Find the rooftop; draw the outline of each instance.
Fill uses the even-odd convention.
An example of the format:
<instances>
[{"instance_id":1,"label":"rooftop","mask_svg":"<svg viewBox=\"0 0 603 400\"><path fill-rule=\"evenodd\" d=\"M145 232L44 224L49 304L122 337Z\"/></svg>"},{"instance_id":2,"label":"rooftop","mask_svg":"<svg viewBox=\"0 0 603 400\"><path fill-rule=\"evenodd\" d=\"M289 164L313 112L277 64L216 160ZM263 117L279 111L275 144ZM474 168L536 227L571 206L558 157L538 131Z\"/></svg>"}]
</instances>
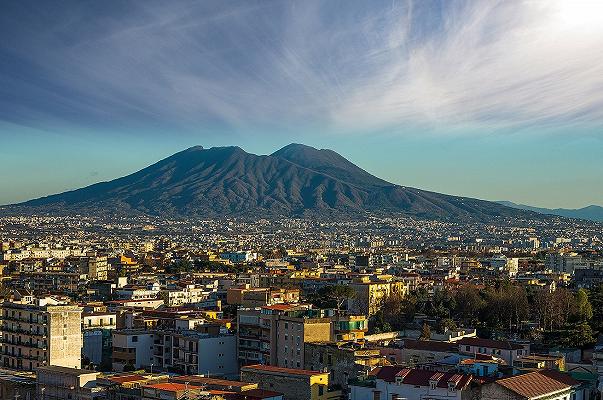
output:
<instances>
[{"instance_id":1,"label":"rooftop","mask_svg":"<svg viewBox=\"0 0 603 400\"><path fill-rule=\"evenodd\" d=\"M543 396L548 394L570 389L572 385L565 383L560 380L562 378L554 378L538 371L537 371L524 374L498 380L494 382L503 387L528 399Z\"/></svg>"},{"instance_id":2,"label":"rooftop","mask_svg":"<svg viewBox=\"0 0 603 400\"><path fill-rule=\"evenodd\" d=\"M328 374L318 371L304 370L298 369L294 369L279 367L256 364L258 365L254 365L241 367L241 371L261 372L265 372L277 374L298 375L309 376L313 376L317 375Z\"/></svg>"}]
</instances>

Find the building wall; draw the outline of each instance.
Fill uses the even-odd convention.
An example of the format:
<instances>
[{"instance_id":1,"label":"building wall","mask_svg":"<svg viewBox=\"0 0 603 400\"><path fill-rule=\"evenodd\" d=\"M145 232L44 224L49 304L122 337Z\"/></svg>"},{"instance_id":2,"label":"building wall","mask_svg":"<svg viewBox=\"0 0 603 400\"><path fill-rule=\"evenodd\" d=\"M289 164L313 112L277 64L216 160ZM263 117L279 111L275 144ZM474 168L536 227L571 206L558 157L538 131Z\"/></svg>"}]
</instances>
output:
<instances>
[{"instance_id":1,"label":"building wall","mask_svg":"<svg viewBox=\"0 0 603 400\"><path fill-rule=\"evenodd\" d=\"M49 340L49 365L63 366L73 368L81 368L81 354L82 344L81 321L81 315L82 309L78 307L60 306L52 306L48 307L49 319L49 329L50 333Z\"/></svg>"},{"instance_id":2,"label":"building wall","mask_svg":"<svg viewBox=\"0 0 603 400\"><path fill-rule=\"evenodd\" d=\"M82 309L76 306L56 306L38 307L34 305L14 305L10 303L4 303L3 307L4 319L2 327L3 345L2 365L9 368L31 370L44 365L51 365L80 368L81 362L82 336L81 331L81 315Z\"/></svg>"},{"instance_id":3,"label":"building wall","mask_svg":"<svg viewBox=\"0 0 603 400\"><path fill-rule=\"evenodd\" d=\"M113 332L113 369L121 372L126 364L133 363L134 367L138 369L150 366L153 362L152 358L154 341L152 333L138 332ZM115 359L126 360L126 362L118 361Z\"/></svg>"},{"instance_id":4,"label":"building wall","mask_svg":"<svg viewBox=\"0 0 603 400\"><path fill-rule=\"evenodd\" d=\"M284 393L284 400L325 400L329 398L329 394L327 390L328 382L328 374L322 374L311 377L302 375L284 374L272 374L246 370L241 370L241 381L257 383L261 389L270 390ZM322 386L322 395L320 395L319 387Z\"/></svg>"},{"instance_id":5,"label":"building wall","mask_svg":"<svg viewBox=\"0 0 603 400\"><path fill-rule=\"evenodd\" d=\"M222 336L199 339L198 373L203 374L208 373L212 376L224 376L229 378L238 376L238 367L236 347L236 336Z\"/></svg>"}]
</instances>

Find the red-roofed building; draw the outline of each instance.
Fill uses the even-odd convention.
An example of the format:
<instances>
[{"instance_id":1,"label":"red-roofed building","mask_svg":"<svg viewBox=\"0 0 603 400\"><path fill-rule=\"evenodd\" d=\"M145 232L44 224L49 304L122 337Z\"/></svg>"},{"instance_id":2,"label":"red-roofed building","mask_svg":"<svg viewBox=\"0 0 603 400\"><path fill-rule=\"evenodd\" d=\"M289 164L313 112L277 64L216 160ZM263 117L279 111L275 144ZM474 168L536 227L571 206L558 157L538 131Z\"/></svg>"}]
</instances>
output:
<instances>
[{"instance_id":1,"label":"red-roofed building","mask_svg":"<svg viewBox=\"0 0 603 400\"><path fill-rule=\"evenodd\" d=\"M470 390L470 384L473 378L471 375L456 373L446 373L419 369L407 368L400 366L386 366L375 369L371 374L373 380L362 384L350 386L350 400L357 400L370 399L389 400L398 395L398 398L415 399L461 399Z\"/></svg>"},{"instance_id":2,"label":"red-roofed building","mask_svg":"<svg viewBox=\"0 0 603 400\"><path fill-rule=\"evenodd\" d=\"M583 389L579 389L579 383L570 377L556 371L545 372L543 371L536 371L505 378L499 379L494 382L483 386L480 397L484 400L496 400L500 399L517 400L534 400L538 399L555 400L580 400L584 399Z\"/></svg>"},{"instance_id":3,"label":"red-roofed building","mask_svg":"<svg viewBox=\"0 0 603 400\"><path fill-rule=\"evenodd\" d=\"M142 388L142 400L177 400L187 398L195 398L201 394L202 389L186 384L166 382L167 383L160 383L147 385Z\"/></svg>"}]
</instances>

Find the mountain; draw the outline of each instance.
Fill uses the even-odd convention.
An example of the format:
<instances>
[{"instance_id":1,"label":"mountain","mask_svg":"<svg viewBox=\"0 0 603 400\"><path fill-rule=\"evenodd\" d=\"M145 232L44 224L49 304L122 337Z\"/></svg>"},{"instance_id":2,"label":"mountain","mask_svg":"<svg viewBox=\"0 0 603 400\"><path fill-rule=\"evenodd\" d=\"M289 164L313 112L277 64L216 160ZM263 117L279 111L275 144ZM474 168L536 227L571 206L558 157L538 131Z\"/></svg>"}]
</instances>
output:
<instances>
[{"instance_id":1,"label":"mountain","mask_svg":"<svg viewBox=\"0 0 603 400\"><path fill-rule=\"evenodd\" d=\"M603 222L603 207L595 205L592 205L577 209L568 209L560 208L552 209L535 207L527 205L518 204L508 201L500 201L497 203L510 207L523 210L531 211L542 214L559 216L569 218L573 218L589 220L597 222Z\"/></svg>"},{"instance_id":2,"label":"mountain","mask_svg":"<svg viewBox=\"0 0 603 400\"><path fill-rule=\"evenodd\" d=\"M216 147L207 149L197 146L184 150L130 175L107 182L102 182L83 188L28 201L12 207L23 211L50 212L140 212L154 215L200 217L241 216L298 216L307 215L330 216L358 216L368 213L402 213L423 218L462 221L472 220L487 221L502 217L521 218L534 218L535 214L488 201L452 196L396 185L375 177L331 150L321 150L298 144L291 144L270 155L256 155L248 153L237 147Z\"/></svg>"}]
</instances>

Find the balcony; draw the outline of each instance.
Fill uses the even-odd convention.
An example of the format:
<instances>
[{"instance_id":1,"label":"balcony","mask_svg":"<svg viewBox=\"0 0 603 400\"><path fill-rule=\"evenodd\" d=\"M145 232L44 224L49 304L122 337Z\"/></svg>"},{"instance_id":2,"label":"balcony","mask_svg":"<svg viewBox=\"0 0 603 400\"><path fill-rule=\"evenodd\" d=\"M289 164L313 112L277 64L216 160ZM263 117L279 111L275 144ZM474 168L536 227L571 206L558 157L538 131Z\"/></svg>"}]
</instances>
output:
<instances>
[{"instance_id":1,"label":"balcony","mask_svg":"<svg viewBox=\"0 0 603 400\"><path fill-rule=\"evenodd\" d=\"M18 327L14 328L14 327L7 326L3 326L2 328L2 332L5 333L13 333L24 334L30 336L46 336L46 334L41 332L37 332Z\"/></svg>"},{"instance_id":2,"label":"balcony","mask_svg":"<svg viewBox=\"0 0 603 400\"><path fill-rule=\"evenodd\" d=\"M19 340L14 340L16 341L9 340L9 338L2 338L1 340L0 338L0 343L7 344L5 345L19 346L33 348L46 350L47 346L42 343L36 344L38 343L28 342L23 342Z\"/></svg>"}]
</instances>

